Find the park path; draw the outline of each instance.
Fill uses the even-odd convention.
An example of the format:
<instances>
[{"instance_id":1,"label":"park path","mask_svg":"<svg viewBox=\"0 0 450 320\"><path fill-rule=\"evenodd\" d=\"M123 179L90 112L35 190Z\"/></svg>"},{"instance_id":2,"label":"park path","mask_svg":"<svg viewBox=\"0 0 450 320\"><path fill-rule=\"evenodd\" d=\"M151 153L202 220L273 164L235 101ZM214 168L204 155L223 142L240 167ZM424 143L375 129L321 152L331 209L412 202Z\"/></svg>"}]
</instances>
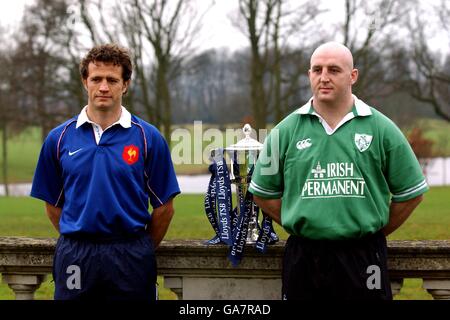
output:
<instances>
[{"instance_id":1,"label":"park path","mask_svg":"<svg viewBox=\"0 0 450 320\"><path fill-rule=\"evenodd\" d=\"M210 175L196 175L192 176L188 175L179 175L177 177L182 193L188 194L191 193L198 193L203 194L206 192L209 181ZM28 196L30 192L31 188L31 183L21 183L19 184L13 184L9 185L9 190L10 196ZM3 185L0 185L0 196L5 196L5 190Z\"/></svg>"}]
</instances>

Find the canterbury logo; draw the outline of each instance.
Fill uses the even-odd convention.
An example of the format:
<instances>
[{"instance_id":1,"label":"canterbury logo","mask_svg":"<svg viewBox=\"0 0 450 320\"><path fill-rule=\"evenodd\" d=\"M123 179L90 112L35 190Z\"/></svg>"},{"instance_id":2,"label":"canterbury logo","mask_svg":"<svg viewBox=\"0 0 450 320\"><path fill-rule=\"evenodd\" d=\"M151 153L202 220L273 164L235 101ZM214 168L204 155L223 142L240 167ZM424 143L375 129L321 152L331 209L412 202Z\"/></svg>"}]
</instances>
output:
<instances>
[{"instance_id":1,"label":"canterbury logo","mask_svg":"<svg viewBox=\"0 0 450 320\"><path fill-rule=\"evenodd\" d=\"M302 150L303 150L312 146L311 139L309 138L307 139L306 139L298 141L296 145L297 149Z\"/></svg>"}]
</instances>

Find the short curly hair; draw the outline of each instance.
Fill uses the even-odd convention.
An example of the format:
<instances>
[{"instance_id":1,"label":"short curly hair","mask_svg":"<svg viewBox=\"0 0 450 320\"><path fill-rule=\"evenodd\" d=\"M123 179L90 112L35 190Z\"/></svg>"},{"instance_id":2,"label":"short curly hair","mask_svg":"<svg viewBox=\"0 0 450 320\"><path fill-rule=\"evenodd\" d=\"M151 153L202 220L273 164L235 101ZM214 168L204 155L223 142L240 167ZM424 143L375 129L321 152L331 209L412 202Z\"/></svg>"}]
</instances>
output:
<instances>
[{"instance_id":1,"label":"short curly hair","mask_svg":"<svg viewBox=\"0 0 450 320\"><path fill-rule=\"evenodd\" d=\"M130 52L127 49L116 44L104 44L93 47L81 61L79 68L82 79L87 79L88 75L88 69L89 63L93 62L97 62L112 63L113 65L122 66L122 77L125 82L131 79L132 71L132 65Z\"/></svg>"}]
</instances>

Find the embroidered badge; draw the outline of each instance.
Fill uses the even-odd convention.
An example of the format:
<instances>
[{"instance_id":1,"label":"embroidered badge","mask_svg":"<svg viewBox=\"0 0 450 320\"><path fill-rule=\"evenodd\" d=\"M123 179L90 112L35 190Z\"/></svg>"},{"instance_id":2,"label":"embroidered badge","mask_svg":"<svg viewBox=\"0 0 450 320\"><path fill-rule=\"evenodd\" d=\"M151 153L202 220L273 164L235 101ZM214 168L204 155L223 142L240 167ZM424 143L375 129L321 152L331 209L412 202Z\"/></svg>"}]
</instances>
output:
<instances>
[{"instance_id":1,"label":"embroidered badge","mask_svg":"<svg viewBox=\"0 0 450 320\"><path fill-rule=\"evenodd\" d=\"M373 137L373 136L365 134L360 134L356 133L355 136L354 140L357 147L360 152L364 152L365 151L370 147Z\"/></svg>"},{"instance_id":2,"label":"embroidered badge","mask_svg":"<svg viewBox=\"0 0 450 320\"><path fill-rule=\"evenodd\" d=\"M138 147L133 145L128 145L130 146L125 146L123 151L122 156L123 160L128 164L131 165L138 161L139 157L139 149Z\"/></svg>"}]
</instances>

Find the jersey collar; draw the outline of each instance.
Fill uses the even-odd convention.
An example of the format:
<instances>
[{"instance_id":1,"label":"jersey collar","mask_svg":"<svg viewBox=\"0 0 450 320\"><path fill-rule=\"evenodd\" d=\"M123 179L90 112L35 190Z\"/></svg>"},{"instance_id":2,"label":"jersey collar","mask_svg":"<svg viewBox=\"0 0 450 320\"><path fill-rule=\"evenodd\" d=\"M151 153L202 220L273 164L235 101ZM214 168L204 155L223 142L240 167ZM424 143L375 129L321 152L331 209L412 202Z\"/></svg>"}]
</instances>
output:
<instances>
[{"instance_id":1,"label":"jersey collar","mask_svg":"<svg viewBox=\"0 0 450 320\"><path fill-rule=\"evenodd\" d=\"M352 109L337 125L333 130L324 119L320 115L316 113L313 107L313 97L303 106L296 111L297 114L304 115L309 114L317 117L328 135L332 135L334 133L344 124L352 119L356 117L363 116L370 116L372 113L370 107L362 101L358 99L355 95L352 95L354 99L354 104Z\"/></svg>"},{"instance_id":2,"label":"jersey collar","mask_svg":"<svg viewBox=\"0 0 450 320\"><path fill-rule=\"evenodd\" d=\"M354 105L351 111L354 115L355 116L368 116L372 115L372 112L369 106L361 100L359 99L354 95L352 95L354 99ZM313 97L311 97L308 102L296 111L296 113L303 115L305 114L318 115L317 112L316 114L312 105L313 99Z\"/></svg>"},{"instance_id":3,"label":"jersey collar","mask_svg":"<svg viewBox=\"0 0 450 320\"><path fill-rule=\"evenodd\" d=\"M130 128L131 126L131 114L125 107L121 106L121 115L118 121L112 124L110 127L115 126L113 125L119 124L124 128ZM87 122L87 123L96 124L88 118L87 113L87 106L85 106L80 113L77 120L76 128L78 128L82 125Z\"/></svg>"}]
</instances>

